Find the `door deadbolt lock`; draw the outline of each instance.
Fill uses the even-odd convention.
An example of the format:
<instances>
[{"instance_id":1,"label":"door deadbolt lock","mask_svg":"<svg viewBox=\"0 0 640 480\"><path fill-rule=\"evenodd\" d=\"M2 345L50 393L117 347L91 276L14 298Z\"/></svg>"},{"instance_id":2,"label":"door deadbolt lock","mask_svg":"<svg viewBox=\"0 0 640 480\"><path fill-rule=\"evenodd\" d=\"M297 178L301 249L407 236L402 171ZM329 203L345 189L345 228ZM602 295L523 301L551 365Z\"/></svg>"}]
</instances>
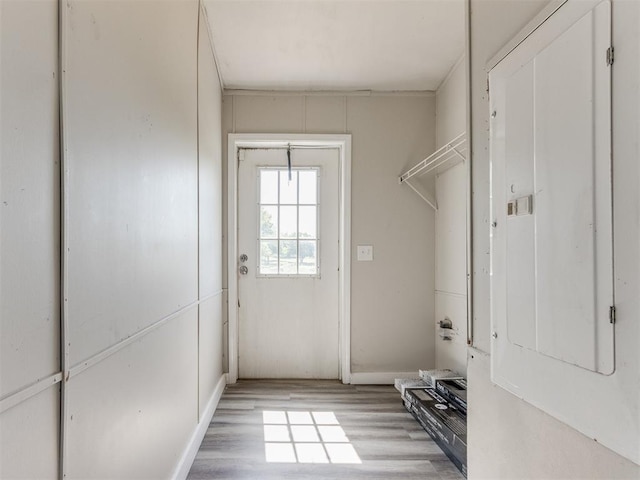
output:
<instances>
[{"instance_id":1,"label":"door deadbolt lock","mask_svg":"<svg viewBox=\"0 0 640 480\"><path fill-rule=\"evenodd\" d=\"M245 262L248 260L248 256L245 254L241 254L240 258L240 262L244 263Z\"/></svg>"},{"instance_id":2,"label":"door deadbolt lock","mask_svg":"<svg viewBox=\"0 0 640 480\"><path fill-rule=\"evenodd\" d=\"M241 267L240 265L239 271L241 275L246 275L248 272L248 267L243 265Z\"/></svg>"}]
</instances>

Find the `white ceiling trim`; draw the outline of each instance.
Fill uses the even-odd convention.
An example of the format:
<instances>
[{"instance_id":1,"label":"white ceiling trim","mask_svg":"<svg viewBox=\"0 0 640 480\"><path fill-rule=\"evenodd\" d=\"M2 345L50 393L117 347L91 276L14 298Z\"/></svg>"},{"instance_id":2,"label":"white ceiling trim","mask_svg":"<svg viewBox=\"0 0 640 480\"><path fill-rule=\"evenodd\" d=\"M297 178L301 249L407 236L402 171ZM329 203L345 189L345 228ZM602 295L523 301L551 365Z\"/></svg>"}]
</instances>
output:
<instances>
[{"instance_id":1,"label":"white ceiling trim","mask_svg":"<svg viewBox=\"0 0 640 480\"><path fill-rule=\"evenodd\" d=\"M213 58L216 71L220 85L220 89L224 92L224 82L221 71L219 66L219 62L212 36L211 23L208 17L208 12L205 4L201 0L199 11L201 16L202 16L199 20L198 29L204 26L207 30L207 35L209 47Z\"/></svg>"},{"instance_id":2,"label":"white ceiling trim","mask_svg":"<svg viewBox=\"0 0 640 480\"><path fill-rule=\"evenodd\" d=\"M276 96L338 96L361 97L403 96L435 97L436 92L431 90L409 91L375 91L367 90L351 91L329 90L320 91L320 90L305 91L295 90L259 90L237 89L224 89L222 94L232 96L267 96L271 97Z\"/></svg>"}]
</instances>

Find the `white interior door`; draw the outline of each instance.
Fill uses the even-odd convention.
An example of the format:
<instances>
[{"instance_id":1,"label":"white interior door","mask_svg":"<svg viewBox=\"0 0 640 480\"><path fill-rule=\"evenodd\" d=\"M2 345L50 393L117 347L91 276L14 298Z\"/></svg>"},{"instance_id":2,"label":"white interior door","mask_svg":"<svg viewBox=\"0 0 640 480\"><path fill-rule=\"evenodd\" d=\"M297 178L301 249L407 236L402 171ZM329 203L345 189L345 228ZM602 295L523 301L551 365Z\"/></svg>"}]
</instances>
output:
<instances>
[{"instance_id":1,"label":"white interior door","mask_svg":"<svg viewBox=\"0 0 640 480\"><path fill-rule=\"evenodd\" d=\"M339 152L337 148L291 150L291 172L288 167L287 150L282 148L266 149L242 149L238 170L238 230L239 370L239 378L339 378L339 165Z\"/></svg>"}]
</instances>

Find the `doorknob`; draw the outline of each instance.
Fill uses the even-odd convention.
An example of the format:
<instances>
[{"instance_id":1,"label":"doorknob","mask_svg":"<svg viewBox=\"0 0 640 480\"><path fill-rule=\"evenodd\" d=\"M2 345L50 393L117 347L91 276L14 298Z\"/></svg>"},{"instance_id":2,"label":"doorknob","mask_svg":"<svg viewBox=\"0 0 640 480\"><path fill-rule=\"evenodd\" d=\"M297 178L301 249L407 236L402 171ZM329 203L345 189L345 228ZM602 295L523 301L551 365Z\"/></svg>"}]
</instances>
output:
<instances>
[{"instance_id":1,"label":"doorknob","mask_svg":"<svg viewBox=\"0 0 640 480\"><path fill-rule=\"evenodd\" d=\"M247 261L248 260L248 256L245 254L241 254L240 258L240 262L243 263Z\"/></svg>"},{"instance_id":2,"label":"doorknob","mask_svg":"<svg viewBox=\"0 0 640 480\"><path fill-rule=\"evenodd\" d=\"M241 267L240 265L239 271L241 275L246 275L248 272L248 267L244 265L242 265Z\"/></svg>"}]
</instances>

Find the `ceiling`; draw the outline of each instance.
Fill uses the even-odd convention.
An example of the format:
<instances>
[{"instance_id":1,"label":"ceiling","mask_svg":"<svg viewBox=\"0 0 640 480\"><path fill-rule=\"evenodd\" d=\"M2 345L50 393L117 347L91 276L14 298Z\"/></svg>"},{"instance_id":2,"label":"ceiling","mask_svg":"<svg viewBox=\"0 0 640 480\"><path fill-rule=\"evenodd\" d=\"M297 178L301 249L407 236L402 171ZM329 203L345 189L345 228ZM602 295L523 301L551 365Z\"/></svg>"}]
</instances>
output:
<instances>
[{"instance_id":1,"label":"ceiling","mask_svg":"<svg viewBox=\"0 0 640 480\"><path fill-rule=\"evenodd\" d=\"M464 51L464 0L205 0L215 51L225 89L290 90L331 90L422 91L435 90Z\"/></svg>"}]
</instances>

